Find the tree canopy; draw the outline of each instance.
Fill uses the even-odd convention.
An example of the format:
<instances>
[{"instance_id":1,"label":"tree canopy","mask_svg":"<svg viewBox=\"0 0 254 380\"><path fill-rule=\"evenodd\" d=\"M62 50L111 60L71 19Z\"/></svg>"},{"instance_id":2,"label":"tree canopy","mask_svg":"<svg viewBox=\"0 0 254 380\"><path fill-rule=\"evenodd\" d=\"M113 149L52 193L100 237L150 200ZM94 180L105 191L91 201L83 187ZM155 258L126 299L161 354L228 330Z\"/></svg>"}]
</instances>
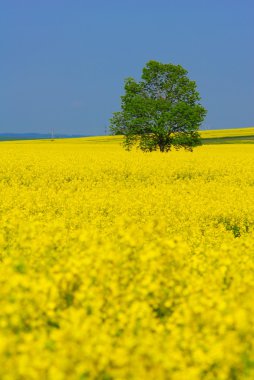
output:
<instances>
[{"instance_id":1,"label":"tree canopy","mask_svg":"<svg viewBox=\"0 0 254 380\"><path fill-rule=\"evenodd\" d=\"M124 135L124 146L128 151L134 146L138 146L141 150L149 152L159 150L162 152L166 152L170 150L173 145L176 148L184 148L190 150L201 143L198 131L201 124L206 114L205 108L199 103L200 97L196 87L196 83L188 78L188 72L181 65L167 64L163 64L156 61L149 61L143 69L141 81L137 82L132 78L125 79L125 93L121 98L121 112L115 112L110 120L111 124L110 129L113 134L120 134Z\"/></svg>"}]
</instances>

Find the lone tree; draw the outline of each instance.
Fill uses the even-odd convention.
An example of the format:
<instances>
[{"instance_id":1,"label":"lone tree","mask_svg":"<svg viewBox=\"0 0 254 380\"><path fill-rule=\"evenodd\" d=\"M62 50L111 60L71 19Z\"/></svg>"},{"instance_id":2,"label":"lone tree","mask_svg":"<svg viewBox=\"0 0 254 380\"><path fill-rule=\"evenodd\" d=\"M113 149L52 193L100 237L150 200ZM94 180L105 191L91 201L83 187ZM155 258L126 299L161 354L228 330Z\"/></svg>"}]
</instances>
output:
<instances>
[{"instance_id":1,"label":"lone tree","mask_svg":"<svg viewBox=\"0 0 254 380\"><path fill-rule=\"evenodd\" d=\"M196 83L187 77L187 71L179 65L167 64L163 64L156 61L149 61L143 69L142 78L140 82L136 82L132 77L125 80L125 95L121 96L122 101L121 105L122 111L113 113L115 114L110 120L111 124L110 129L113 134L120 134L124 135L124 146L128 151L135 145L145 152L149 152L159 150L162 152L168 152L173 145L176 149L183 148L192 151L192 148L201 144L200 136L198 132L200 126L206 114L206 110L199 104L200 96L196 89Z\"/></svg>"}]
</instances>

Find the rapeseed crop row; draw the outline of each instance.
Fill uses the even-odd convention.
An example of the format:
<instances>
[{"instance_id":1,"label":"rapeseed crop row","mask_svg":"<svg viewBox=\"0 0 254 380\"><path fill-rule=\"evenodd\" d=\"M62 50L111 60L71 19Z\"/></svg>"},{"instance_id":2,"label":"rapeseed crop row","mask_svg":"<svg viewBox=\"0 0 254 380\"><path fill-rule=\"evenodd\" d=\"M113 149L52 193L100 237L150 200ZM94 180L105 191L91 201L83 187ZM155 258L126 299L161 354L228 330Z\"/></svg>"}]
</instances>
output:
<instances>
[{"instance_id":1,"label":"rapeseed crop row","mask_svg":"<svg viewBox=\"0 0 254 380\"><path fill-rule=\"evenodd\" d=\"M122 150L117 139L100 141L93 138L61 141L2 143L0 153L0 374L1 380L83 380L87 379L108 380L118 379L185 380L245 380L254 378L254 152L252 145L203 146L192 152L172 152L168 154L132 152Z\"/></svg>"}]
</instances>

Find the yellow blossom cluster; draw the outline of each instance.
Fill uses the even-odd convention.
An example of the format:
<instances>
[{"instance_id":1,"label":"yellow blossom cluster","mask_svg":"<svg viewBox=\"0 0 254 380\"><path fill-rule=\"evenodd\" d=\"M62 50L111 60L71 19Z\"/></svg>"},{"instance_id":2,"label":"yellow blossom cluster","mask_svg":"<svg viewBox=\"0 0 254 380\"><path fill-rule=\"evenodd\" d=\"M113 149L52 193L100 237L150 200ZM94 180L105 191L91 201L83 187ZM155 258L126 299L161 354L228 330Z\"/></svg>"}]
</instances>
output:
<instances>
[{"instance_id":1,"label":"yellow blossom cluster","mask_svg":"<svg viewBox=\"0 0 254 380\"><path fill-rule=\"evenodd\" d=\"M1 142L0 154L0 380L252 380L254 376L254 145L210 145L196 148L193 153L182 151L163 154L156 152L147 155L139 151L125 152L119 144L119 138L96 138L25 142Z\"/></svg>"}]
</instances>

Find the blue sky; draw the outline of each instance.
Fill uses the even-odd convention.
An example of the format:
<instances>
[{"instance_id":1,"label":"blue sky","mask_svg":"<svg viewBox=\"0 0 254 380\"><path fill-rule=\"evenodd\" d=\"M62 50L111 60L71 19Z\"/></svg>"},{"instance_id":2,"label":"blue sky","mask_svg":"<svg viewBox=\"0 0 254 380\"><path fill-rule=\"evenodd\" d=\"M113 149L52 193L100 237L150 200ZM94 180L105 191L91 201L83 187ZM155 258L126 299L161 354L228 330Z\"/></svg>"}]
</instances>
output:
<instances>
[{"instance_id":1,"label":"blue sky","mask_svg":"<svg viewBox=\"0 0 254 380\"><path fill-rule=\"evenodd\" d=\"M120 96L123 92L124 78L131 76L139 80L143 66L151 59L166 63L180 64L188 70L190 78L196 81L204 105L209 111L203 126L206 129L235 128L254 126L254 51L253 47L254 33L254 1L246 0L115 0L0 0L0 45L1 49L0 70L0 132L35 132L48 133L53 127L56 133L85 134L99 135L104 133L113 112L120 110Z\"/></svg>"}]
</instances>

